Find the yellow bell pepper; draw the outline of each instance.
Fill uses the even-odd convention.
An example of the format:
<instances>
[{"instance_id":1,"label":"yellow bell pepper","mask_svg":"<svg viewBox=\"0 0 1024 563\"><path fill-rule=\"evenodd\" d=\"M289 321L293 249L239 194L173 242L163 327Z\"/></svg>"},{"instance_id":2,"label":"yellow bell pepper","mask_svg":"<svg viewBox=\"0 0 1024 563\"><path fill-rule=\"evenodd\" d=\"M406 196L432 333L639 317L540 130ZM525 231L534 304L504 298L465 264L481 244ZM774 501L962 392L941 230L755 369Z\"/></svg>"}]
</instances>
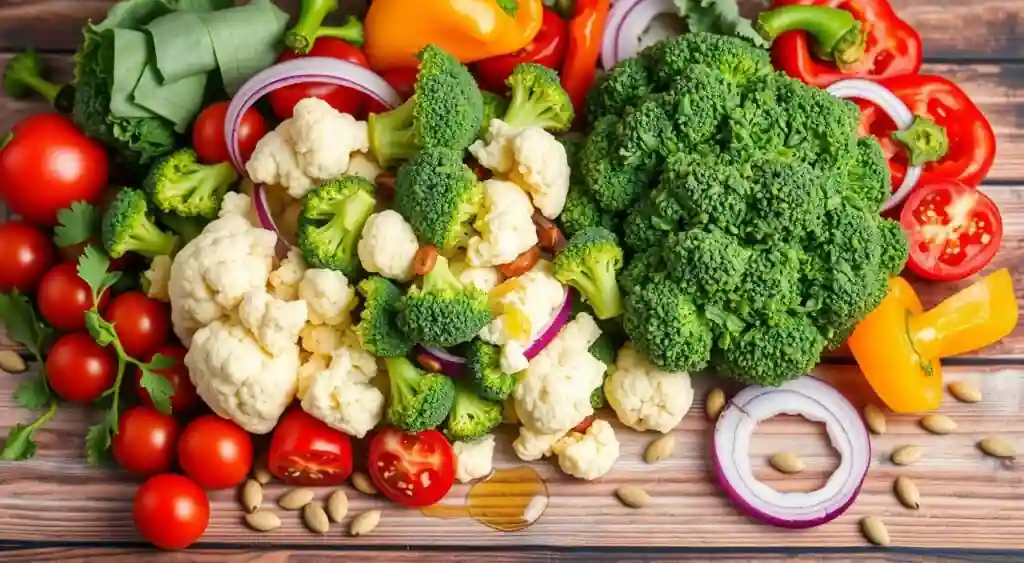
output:
<instances>
[{"instance_id":1,"label":"yellow bell pepper","mask_svg":"<svg viewBox=\"0 0 1024 563\"><path fill-rule=\"evenodd\" d=\"M366 40L364 49L371 67L378 71L418 66L416 55L427 44L435 44L465 63L514 52L526 46L540 30L543 14L543 0L412 0L373 0L364 22ZM507 6L514 15L507 13L499 4Z\"/></svg>"},{"instance_id":2,"label":"yellow bell pepper","mask_svg":"<svg viewBox=\"0 0 1024 563\"><path fill-rule=\"evenodd\" d=\"M940 358L966 353L994 343L1011 333L1017 324L1019 313L1009 270L1001 269L978 281L926 312L912 287L903 278L893 278L889 284L889 293L882 303L857 326L848 343L861 369L878 396L895 412L922 412L936 409L941 401L943 385Z\"/></svg>"}]
</instances>

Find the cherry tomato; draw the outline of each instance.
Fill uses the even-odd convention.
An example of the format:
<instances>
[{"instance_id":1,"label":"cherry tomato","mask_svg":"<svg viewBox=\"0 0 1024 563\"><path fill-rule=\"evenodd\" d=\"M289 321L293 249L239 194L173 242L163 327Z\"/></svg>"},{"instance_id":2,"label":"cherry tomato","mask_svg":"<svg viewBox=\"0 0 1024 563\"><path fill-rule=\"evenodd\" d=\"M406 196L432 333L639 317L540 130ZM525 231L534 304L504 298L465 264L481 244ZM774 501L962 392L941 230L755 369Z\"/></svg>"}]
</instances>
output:
<instances>
[{"instance_id":1,"label":"cherry tomato","mask_svg":"<svg viewBox=\"0 0 1024 563\"><path fill-rule=\"evenodd\" d=\"M385 497L394 502L410 507L420 507L432 505L444 498L454 484L455 458L451 445L441 433L435 430L428 430L417 433L406 433L390 427L379 431L371 441L367 464L372 480Z\"/></svg>"},{"instance_id":2,"label":"cherry tomato","mask_svg":"<svg viewBox=\"0 0 1024 563\"><path fill-rule=\"evenodd\" d=\"M998 208L984 193L953 180L936 180L919 187L907 199L900 216L900 221L908 237L910 249L908 267L921 278L937 281L953 281L963 279L978 272L991 261L999 248L1003 237L1003 224Z\"/></svg>"},{"instance_id":3,"label":"cherry tomato","mask_svg":"<svg viewBox=\"0 0 1024 563\"><path fill-rule=\"evenodd\" d=\"M76 201L97 202L108 182L109 166L107 153L102 144L86 136L68 117L54 113L44 113L27 117L15 125L6 144L0 143L0 193L12 211L33 223L50 226L56 224L56 212Z\"/></svg>"},{"instance_id":4,"label":"cherry tomato","mask_svg":"<svg viewBox=\"0 0 1024 563\"><path fill-rule=\"evenodd\" d=\"M359 91L349 88L326 83L308 82L280 88L269 93L268 98L276 116L283 120L291 117L294 107L300 100L311 97L320 98L340 112L358 116L362 113L366 96ZM308 55L299 55L286 48L279 57L278 62L284 61L304 56L333 58L354 63L363 67L369 68L368 60L360 49L338 38L328 37L319 37L315 42Z\"/></svg>"},{"instance_id":5,"label":"cherry tomato","mask_svg":"<svg viewBox=\"0 0 1024 563\"><path fill-rule=\"evenodd\" d=\"M23 221L12 221L0 225L0 292L8 292L14 290L24 293L34 290L54 259L53 247L49 239L43 232Z\"/></svg>"},{"instance_id":6,"label":"cherry tomato","mask_svg":"<svg viewBox=\"0 0 1024 563\"><path fill-rule=\"evenodd\" d=\"M406 67L404 68L396 68L381 72L380 75L396 92L403 101L407 100L413 95L418 73L418 69L414 67ZM369 98L367 105L367 113L383 113L393 108L387 107L374 99Z\"/></svg>"},{"instance_id":7,"label":"cherry tomato","mask_svg":"<svg viewBox=\"0 0 1024 563\"><path fill-rule=\"evenodd\" d=\"M230 161L230 157L224 133L224 128L229 102L221 101L210 105L201 112L193 125L192 142L201 163L212 164ZM250 108L243 115L239 130L239 141L241 156L244 162L248 160L260 139L268 132L267 124L261 114L255 108Z\"/></svg>"},{"instance_id":8,"label":"cherry tomato","mask_svg":"<svg viewBox=\"0 0 1024 563\"><path fill-rule=\"evenodd\" d=\"M173 387L174 391L171 397L171 408L174 415L188 414L201 404L200 399L193 384L190 379L189 372L183 361L188 350L176 343L170 343L162 346L156 352L171 359L175 362L173 366L164 370L155 371L167 378ZM147 405L153 406L152 400L147 390L141 386L141 371L136 369L135 377L136 391L141 401Z\"/></svg>"},{"instance_id":9,"label":"cherry tomato","mask_svg":"<svg viewBox=\"0 0 1024 563\"><path fill-rule=\"evenodd\" d=\"M210 515L210 504L207 495L196 483L181 475L166 473L149 478L136 492L133 507L133 517L136 528L145 539L157 547L168 550L184 549L199 539L208 527Z\"/></svg>"},{"instance_id":10,"label":"cherry tomato","mask_svg":"<svg viewBox=\"0 0 1024 563\"><path fill-rule=\"evenodd\" d=\"M477 78L481 88L500 94L507 92L508 88L505 82L516 66L522 63L533 63L557 70L561 67L568 44L567 22L554 11L548 8L544 8L541 28L532 41L525 47L513 53L484 59L474 64L472 68L474 74Z\"/></svg>"},{"instance_id":11,"label":"cherry tomato","mask_svg":"<svg viewBox=\"0 0 1024 563\"><path fill-rule=\"evenodd\" d=\"M586 432L595 420L595 416L589 416L584 419L572 429L572 432L582 433L586 433Z\"/></svg>"},{"instance_id":12,"label":"cherry tomato","mask_svg":"<svg viewBox=\"0 0 1024 563\"><path fill-rule=\"evenodd\" d=\"M180 430L178 423L172 416L165 415L148 406L137 406L119 415L117 432L112 439L113 454L119 465L129 473L139 476L149 476L170 471L173 466L177 440Z\"/></svg>"},{"instance_id":13,"label":"cherry tomato","mask_svg":"<svg viewBox=\"0 0 1024 563\"><path fill-rule=\"evenodd\" d=\"M299 408L293 408L282 417L274 431L268 455L269 470L286 484L302 486L326 486L337 485L345 481L352 472L352 448L350 439L347 435L332 428Z\"/></svg>"},{"instance_id":14,"label":"cherry tomato","mask_svg":"<svg viewBox=\"0 0 1024 563\"><path fill-rule=\"evenodd\" d=\"M114 298L104 310L103 317L114 325L119 340L125 352L130 356L137 359L151 357L161 345L167 341L170 331L170 319L165 303L149 298L141 291L129 291Z\"/></svg>"},{"instance_id":15,"label":"cherry tomato","mask_svg":"<svg viewBox=\"0 0 1024 563\"><path fill-rule=\"evenodd\" d=\"M79 331L85 328L84 314L93 307L92 293L88 285L78 276L76 264L68 262L55 265L41 278L37 292L37 303L41 314L46 321L56 329L67 332ZM108 294L103 294L100 305L101 311L108 299Z\"/></svg>"},{"instance_id":16,"label":"cherry tomato","mask_svg":"<svg viewBox=\"0 0 1024 563\"><path fill-rule=\"evenodd\" d=\"M96 343L90 335L84 332L77 332L62 336L52 346L46 360L46 374L50 387L62 399L76 403L87 404L96 400L115 383L117 361L113 355Z\"/></svg>"},{"instance_id":17,"label":"cherry tomato","mask_svg":"<svg viewBox=\"0 0 1024 563\"><path fill-rule=\"evenodd\" d=\"M205 415L196 419L187 426L181 436L178 445L179 462L185 473L203 488L212 490L230 488L242 482L251 469L253 458L253 446L249 434L235 423L221 418L215 415Z\"/></svg>"}]
</instances>

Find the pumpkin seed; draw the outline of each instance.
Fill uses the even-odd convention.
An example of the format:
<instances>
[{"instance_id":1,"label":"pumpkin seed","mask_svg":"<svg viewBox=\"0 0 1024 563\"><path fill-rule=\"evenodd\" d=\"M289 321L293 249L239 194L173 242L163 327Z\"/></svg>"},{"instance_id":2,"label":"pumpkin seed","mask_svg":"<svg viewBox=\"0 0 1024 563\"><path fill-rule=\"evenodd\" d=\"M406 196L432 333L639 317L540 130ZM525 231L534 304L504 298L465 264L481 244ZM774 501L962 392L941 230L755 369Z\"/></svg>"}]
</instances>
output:
<instances>
[{"instance_id":1,"label":"pumpkin seed","mask_svg":"<svg viewBox=\"0 0 1024 563\"><path fill-rule=\"evenodd\" d=\"M713 422L716 421L724 408L725 404L725 395L723 390L719 388L713 388L707 395L705 403L706 415L709 421Z\"/></svg>"},{"instance_id":2,"label":"pumpkin seed","mask_svg":"<svg viewBox=\"0 0 1024 563\"><path fill-rule=\"evenodd\" d=\"M265 485L273 479L273 476L267 467L265 456L259 456L253 470L253 479L261 485Z\"/></svg>"},{"instance_id":3,"label":"pumpkin seed","mask_svg":"<svg viewBox=\"0 0 1024 563\"><path fill-rule=\"evenodd\" d=\"M343 489L338 489L329 496L326 505L326 512L330 519L335 522L340 522L346 515L348 511L348 501L346 493Z\"/></svg>"},{"instance_id":4,"label":"pumpkin seed","mask_svg":"<svg viewBox=\"0 0 1024 563\"><path fill-rule=\"evenodd\" d=\"M860 521L862 532L867 539L872 543L879 546L888 546L890 543L890 537L887 528L881 519L876 516L869 516L864 518Z\"/></svg>"},{"instance_id":5,"label":"pumpkin seed","mask_svg":"<svg viewBox=\"0 0 1024 563\"><path fill-rule=\"evenodd\" d=\"M615 493L619 500L625 505L632 508L642 508L650 504L651 498L648 492L641 487L633 485L627 485L618 488Z\"/></svg>"},{"instance_id":6,"label":"pumpkin seed","mask_svg":"<svg viewBox=\"0 0 1024 563\"><path fill-rule=\"evenodd\" d=\"M247 480L242 489L241 498L242 505L247 513L251 514L257 511L262 504L263 496L263 487L254 479Z\"/></svg>"},{"instance_id":7,"label":"pumpkin seed","mask_svg":"<svg viewBox=\"0 0 1024 563\"><path fill-rule=\"evenodd\" d=\"M920 460L924 453L924 449L922 446L914 445L906 445L898 448L891 453L891 461L897 465L903 466L912 464Z\"/></svg>"},{"instance_id":8,"label":"pumpkin seed","mask_svg":"<svg viewBox=\"0 0 1024 563\"><path fill-rule=\"evenodd\" d=\"M327 514L324 509L319 503L311 502L302 509L302 516L303 522L308 529L314 533L323 534L328 533L330 526L330 522Z\"/></svg>"},{"instance_id":9,"label":"pumpkin seed","mask_svg":"<svg viewBox=\"0 0 1024 563\"><path fill-rule=\"evenodd\" d=\"M370 478L367 474L360 472L356 472L352 474L351 479L353 487L360 492L366 495L372 496L378 494L378 491Z\"/></svg>"},{"instance_id":10,"label":"pumpkin seed","mask_svg":"<svg viewBox=\"0 0 1024 563\"><path fill-rule=\"evenodd\" d=\"M311 502L314 497L314 491L310 489L300 488L296 488L285 492L278 500L279 506L287 510L299 510Z\"/></svg>"},{"instance_id":11,"label":"pumpkin seed","mask_svg":"<svg viewBox=\"0 0 1024 563\"><path fill-rule=\"evenodd\" d=\"M356 517L352 522L349 529L350 536L362 536L370 534L379 524L381 517L381 510L369 510Z\"/></svg>"},{"instance_id":12,"label":"pumpkin seed","mask_svg":"<svg viewBox=\"0 0 1024 563\"><path fill-rule=\"evenodd\" d=\"M920 509L920 494L916 485L907 477L901 476L896 479L894 486L895 493L899 501L906 507L910 509Z\"/></svg>"},{"instance_id":13,"label":"pumpkin seed","mask_svg":"<svg viewBox=\"0 0 1024 563\"><path fill-rule=\"evenodd\" d=\"M983 398L982 393L976 385L968 381L952 381L948 386L949 391L958 401L966 403L975 403L980 402Z\"/></svg>"},{"instance_id":14,"label":"pumpkin seed","mask_svg":"<svg viewBox=\"0 0 1024 563\"><path fill-rule=\"evenodd\" d=\"M803 471L806 467L805 463L797 456L791 452L783 451L772 455L769 459L770 464L777 470L786 474L794 474Z\"/></svg>"},{"instance_id":15,"label":"pumpkin seed","mask_svg":"<svg viewBox=\"0 0 1024 563\"><path fill-rule=\"evenodd\" d=\"M883 411L873 404L867 404L864 409L864 416L867 427L873 434L880 435L885 434L887 427L887 420Z\"/></svg>"},{"instance_id":16,"label":"pumpkin seed","mask_svg":"<svg viewBox=\"0 0 1024 563\"><path fill-rule=\"evenodd\" d=\"M16 352L12 350L0 350L0 370L7 373L15 374L25 372L27 369L27 365L24 359Z\"/></svg>"},{"instance_id":17,"label":"pumpkin seed","mask_svg":"<svg viewBox=\"0 0 1024 563\"><path fill-rule=\"evenodd\" d=\"M945 435L954 432L958 426L950 417L940 414L928 414L919 421L922 428L931 433L939 435Z\"/></svg>"},{"instance_id":18,"label":"pumpkin seed","mask_svg":"<svg viewBox=\"0 0 1024 563\"><path fill-rule=\"evenodd\" d=\"M261 532L267 532L275 530L281 526L281 520L276 514L268 510L262 509L250 514L246 514L244 518L247 525L254 530Z\"/></svg>"},{"instance_id":19,"label":"pumpkin seed","mask_svg":"<svg viewBox=\"0 0 1024 563\"><path fill-rule=\"evenodd\" d=\"M979 448L988 455L994 457L1013 460L1016 455L1016 451L1013 445L1005 439L999 436L989 436L978 442Z\"/></svg>"},{"instance_id":20,"label":"pumpkin seed","mask_svg":"<svg viewBox=\"0 0 1024 563\"><path fill-rule=\"evenodd\" d=\"M646 463L653 464L669 458L675 450L675 437L671 435L665 435L650 443L645 451L644 458Z\"/></svg>"}]
</instances>

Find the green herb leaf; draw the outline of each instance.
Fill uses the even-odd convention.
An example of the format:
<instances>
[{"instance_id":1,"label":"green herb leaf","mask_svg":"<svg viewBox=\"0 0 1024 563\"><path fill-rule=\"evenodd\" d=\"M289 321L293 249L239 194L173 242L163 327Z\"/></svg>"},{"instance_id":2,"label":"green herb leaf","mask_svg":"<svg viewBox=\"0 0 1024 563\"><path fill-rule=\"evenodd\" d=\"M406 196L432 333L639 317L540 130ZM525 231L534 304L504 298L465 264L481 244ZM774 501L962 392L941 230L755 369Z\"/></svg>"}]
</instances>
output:
<instances>
[{"instance_id":1,"label":"green herb leaf","mask_svg":"<svg viewBox=\"0 0 1024 563\"><path fill-rule=\"evenodd\" d=\"M4 443L2 452L0 452L0 460L7 461L21 461L33 458L37 450L37 446L33 438L35 430L31 425L17 423L11 429Z\"/></svg>"},{"instance_id":2,"label":"green herb leaf","mask_svg":"<svg viewBox=\"0 0 1024 563\"><path fill-rule=\"evenodd\" d=\"M105 347L118 339L113 325L105 320L95 311L89 311L85 313L85 323L87 330L94 340L101 346Z\"/></svg>"},{"instance_id":3,"label":"green herb leaf","mask_svg":"<svg viewBox=\"0 0 1024 563\"><path fill-rule=\"evenodd\" d=\"M89 464L96 467L107 465L111 462L111 456L110 449L112 436L116 427L116 421L111 425L111 412L115 413L114 417L116 420L116 411L107 411L103 421L90 427L86 436L86 456Z\"/></svg>"},{"instance_id":4,"label":"green herb leaf","mask_svg":"<svg viewBox=\"0 0 1024 563\"><path fill-rule=\"evenodd\" d=\"M79 260L77 270L80 278L88 284L93 292L94 301L98 301L101 296L114 284L120 279L121 275L120 271L109 272L110 261L106 254L95 246L89 245L84 251Z\"/></svg>"},{"instance_id":5,"label":"green herb leaf","mask_svg":"<svg viewBox=\"0 0 1024 563\"><path fill-rule=\"evenodd\" d=\"M68 247L88 241L97 234L100 214L96 207L83 201L76 201L71 204L70 208L61 209L57 213L58 224L54 229L54 243L60 247Z\"/></svg>"},{"instance_id":6,"label":"green herb leaf","mask_svg":"<svg viewBox=\"0 0 1024 563\"><path fill-rule=\"evenodd\" d=\"M52 329L45 324L38 320L35 310L27 297L14 291L9 293L0 293L0 322L6 329L8 337L23 345L40 360L46 341L52 334Z\"/></svg>"},{"instance_id":7,"label":"green herb leaf","mask_svg":"<svg viewBox=\"0 0 1024 563\"><path fill-rule=\"evenodd\" d=\"M54 400L54 396L48 385L45 375L40 373L21 382L18 387L13 396L15 403L21 407L31 409L37 409L44 408Z\"/></svg>"},{"instance_id":8,"label":"green herb leaf","mask_svg":"<svg viewBox=\"0 0 1024 563\"><path fill-rule=\"evenodd\" d=\"M151 359L147 365L147 368L154 371L160 371L172 368L176 365L177 361L174 359L162 354L155 354Z\"/></svg>"},{"instance_id":9,"label":"green herb leaf","mask_svg":"<svg viewBox=\"0 0 1024 563\"><path fill-rule=\"evenodd\" d=\"M753 27L752 22L740 14L737 0L674 0L679 15L683 17L690 31L695 32L706 32L741 37L749 40L761 47L766 47L770 44L762 38Z\"/></svg>"},{"instance_id":10,"label":"green herb leaf","mask_svg":"<svg viewBox=\"0 0 1024 563\"><path fill-rule=\"evenodd\" d=\"M174 387L168 378L160 374L153 372L149 365L139 366L142 373L140 380L140 384L148 393L155 409L163 414L167 415L171 414L171 398L174 393Z\"/></svg>"}]
</instances>

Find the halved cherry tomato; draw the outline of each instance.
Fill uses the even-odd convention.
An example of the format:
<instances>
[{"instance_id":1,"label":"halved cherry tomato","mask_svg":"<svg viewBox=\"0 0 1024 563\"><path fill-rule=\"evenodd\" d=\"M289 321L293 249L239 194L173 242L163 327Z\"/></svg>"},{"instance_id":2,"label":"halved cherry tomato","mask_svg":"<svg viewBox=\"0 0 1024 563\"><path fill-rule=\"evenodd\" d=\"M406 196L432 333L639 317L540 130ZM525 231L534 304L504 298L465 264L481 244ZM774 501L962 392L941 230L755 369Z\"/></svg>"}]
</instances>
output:
<instances>
[{"instance_id":1,"label":"halved cherry tomato","mask_svg":"<svg viewBox=\"0 0 1024 563\"><path fill-rule=\"evenodd\" d=\"M332 428L299 408L293 408L282 417L273 433L268 454L268 467L273 474L286 484L302 486L330 486L342 484L352 473L352 451L351 440L347 435Z\"/></svg>"},{"instance_id":2,"label":"halved cherry tomato","mask_svg":"<svg viewBox=\"0 0 1024 563\"><path fill-rule=\"evenodd\" d=\"M162 375L170 382L174 390L170 398L172 413L177 416L189 413L202 403L191 380L184 360L187 350L178 343L162 345L156 352L174 361L174 365L164 370L158 370L154 372ZM142 371L136 369L135 380L137 394L142 402L149 406L153 406L152 400L147 390L141 386Z\"/></svg>"},{"instance_id":3,"label":"halved cherry tomato","mask_svg":"<svg viewBox=\"0 0 1024 563\"><path fill-rule=\"evenodd\" d=\"M305 82L273 90L267 95L276 116L283 120L291 117L295 105L304 98L314 97L322 99L339 112L359 116L364 106L365 95L354 89L327 83ZM304 57L326 57L354 63L363 67L369 68L369 63L360 49L338 38L330 37L319 37L315 42L309 53L305 55L299 55L286 48L278 58L278 62Z\"/></svg>"},{"instance_id":4,"label":"halved cherry tomato","mask_svg":"<svg viewBox=\"0 0 1024 563\"><path fill-rule=\"evenodd\" d=\"M370 444L368 459L368 471L375 485L389 500L410 507L420 507L432 505L444 498L454 484L455 458L451 445L441 433L435 430L428 430L417 433L407 433L388 427L377 432Z\"/></svg>"},{"instance_id":5,"label":"halved cherry tomato","mask_svg":"<svg viewBox=\"0 0 1024 563\"><path fill-rule=\"evenodd\" d=\"M516 66L522 63L533 63L557 70L561 65L566 53L568 42L566 21L550 8L544 8L541 28L531 42L525 47L515 52L481 60L473 65L472 70L482 88L498 94L504 94L508 89L505 82Z\"/></svg>"},{"instance_id":6,"label":"halved cherry tomato","mask_svg":"<svg viewBox=\"0 0 1024 563\"><path fill-rule=\"evenodd\" d=\"M984 193L955 181L937 180L920 187L909 197L900 215L900 221L910 240L909 268L920 277L936 281L953 281L963 279L978 272L991 261L999 248L1003 237L1002 219L997 207Z\"/></svg>"},{"instance_id":7,"label":"halved cherry tomato","mask_svg":"<svg viewBox=\"0 0 1024 563\"><path fill-rule=\"evenodd\" d=\"M407 100L413 95L418 73L418 69L414 67L405 67L388 70L380 73L381 77L392 87L403 101ZM390 109L374 99L370 98L367 105L367 113L384 113Z\"/></svg>"}]
</instances>

